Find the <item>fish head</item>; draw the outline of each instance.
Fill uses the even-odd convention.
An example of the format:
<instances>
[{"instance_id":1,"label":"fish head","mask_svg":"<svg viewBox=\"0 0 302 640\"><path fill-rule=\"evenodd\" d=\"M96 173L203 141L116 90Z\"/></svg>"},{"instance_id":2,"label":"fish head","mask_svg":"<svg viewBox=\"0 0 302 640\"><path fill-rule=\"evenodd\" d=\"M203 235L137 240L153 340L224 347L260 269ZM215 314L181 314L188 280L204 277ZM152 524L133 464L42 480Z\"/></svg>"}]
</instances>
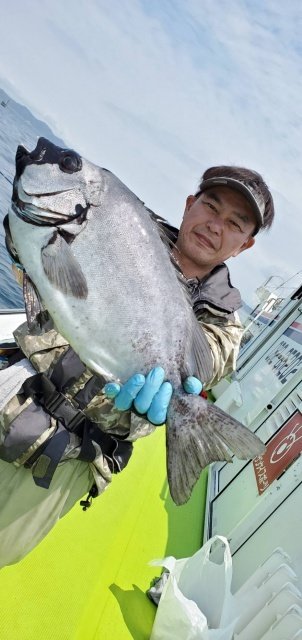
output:
<instances>
[{"instance_id":1,"label":"fish head","mask_svg":"<svg viewBox=\"0 0 302 640\"><path fill-rule=\"evenodd\" d=\"M113 173L86 160L73 150L59 147L44 138L40 138L35 149L31 153L21 144L16 150L16 170L6 235L11 234L7 242L12 258L20 264L33 284L43 303L56 322L55 316L59 307L67 306L69 301L87 300L89 292L89 281L95 282L94 264L99 257L103 245L106 249L106 256L110 246L114 256L119 255L121 231L121 219L128 233L130 226L137 227L137 216L148 215L141 202ZM92 245L94 248L94 260L90 262ZM29 323L35 314L31 313L27 315Z\"/></svg>"},{"instance_id":2,"label":"fish head","mask_svg":"<svg viewBox=\"0 0 302 640\"><path fill-rule=\"evenodd\" d=\"M101 202L106 182L105 177L106 171L84 159L72 149L60 148L45 138L40 137L36 147L31 153L22 145L18 146L16 154L16 168L12 199L12 208L14 213L25 221L35 225L55 226L75 221L82 224L91 205L98 206Z\"/></svg>"},{"instance_id":3,"label":"fish head","mask_svg":"<svg viewBox=\"0 0 302 640\"><path fill-rule=\"evenodd\" d=\"M28 321L30 326L34 324L35 318L39 315L38 304L28 304L33 298L33 292L28 295L24 290L24 286L34 285L36 297L44 297L46 281L58 293L75 298L86 298L88 294L88 285L79 262L75 259L72 244L74 240L88 224L89 216L94 217L90 211L99 212L106 188L108 172L84 159L72 149L60 148L42 136L38 141L35 149L30 152L23 145L18 146L16 154L16 167L11 204L9 211L6 229L6 243L9 252L14 261L22 264L27 276L23 281L23 289ZM34 307L34 312L28 311L29 307Z\"/></svg>"}]
</instances>

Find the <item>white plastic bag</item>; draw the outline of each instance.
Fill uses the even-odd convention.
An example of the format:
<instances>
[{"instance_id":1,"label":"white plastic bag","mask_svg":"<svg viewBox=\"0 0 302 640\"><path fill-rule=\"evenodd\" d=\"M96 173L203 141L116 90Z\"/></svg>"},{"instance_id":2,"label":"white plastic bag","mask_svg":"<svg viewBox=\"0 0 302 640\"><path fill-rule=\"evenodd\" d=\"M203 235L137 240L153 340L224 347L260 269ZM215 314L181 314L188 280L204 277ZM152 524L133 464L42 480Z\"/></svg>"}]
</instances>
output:
<instances>
[{"instance_id":1,"label":"white plastic bag","mask_svg":"<svg viewBox=\"0 0 302 640\"><path fill-rule=\"evenodd\" d=\"M221 536L214 536L196 553L192 557L180 560L170 557L152 563L166 568L170 571L170 575L164 587L158 608L150 640L232 640L234 630L240 613L239 604L231 593L232 567L232 560L229 545L227 539ZM212 546L219 541L224 546L224 558L222 564L215 564L209 557Z\"/></svg>"}]
</instances>

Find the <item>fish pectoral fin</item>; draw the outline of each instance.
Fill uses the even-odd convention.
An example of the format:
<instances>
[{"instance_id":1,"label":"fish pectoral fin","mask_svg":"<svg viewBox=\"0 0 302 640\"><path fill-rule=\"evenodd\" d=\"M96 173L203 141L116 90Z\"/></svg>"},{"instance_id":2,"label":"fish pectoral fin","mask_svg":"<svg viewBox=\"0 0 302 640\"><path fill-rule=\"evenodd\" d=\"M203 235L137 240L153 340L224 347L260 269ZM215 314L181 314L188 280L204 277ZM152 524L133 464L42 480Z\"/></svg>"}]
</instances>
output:
<instances>
[{"instance_id":1,"label":"fish pectoral fin","mask_svg":"<svg viewBox=\"0 0 302 640\"><path fill-rule=\"evenodd\" d=\"M208 403L198 396L187 396L176 392L172 398L169 409L167 423L167 467L169 487L172 498L178 506L188 501L194 486L200 476L202 470L210 463L216 461L224 461L232 462L232 453L241 459L252 459L264 453L266 445L252 432L216 406Z\"/></svg>"},{"instance_id":2,"label":"fish pectoral fin","mask_svg":"<svg viewBox=\"0 0 302 640\"><path fill-rule=\"evenodd\" d=\"M87 282L80 265L74 256L69 246L59 232L55 231L47 244L42 248L41 253L42 263L45 274L54 287L63 293L81 299L86 299L88 294L88 289Z\"/></svg>"}]
</instances>

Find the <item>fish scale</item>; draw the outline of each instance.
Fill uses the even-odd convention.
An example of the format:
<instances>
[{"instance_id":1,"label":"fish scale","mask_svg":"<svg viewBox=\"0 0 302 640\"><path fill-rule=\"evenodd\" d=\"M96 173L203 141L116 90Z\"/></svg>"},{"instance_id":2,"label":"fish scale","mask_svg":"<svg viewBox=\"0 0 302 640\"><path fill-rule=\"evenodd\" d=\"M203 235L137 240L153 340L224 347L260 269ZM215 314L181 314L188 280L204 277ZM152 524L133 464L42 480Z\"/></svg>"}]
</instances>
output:
<instances>
[{"instance_id":1,"label":"fish scale","mask_svg":"<svg viewBox=\"0 0 302 640\"><path fill-rule=\"evenodd\" d=\"M253 458L265 449L260 439L235 420L200 397L186 395L182 387L182 380L190 374L205 380L209 379L210 348L202 329L194 314L181 276L171 262L169 250L147 208L114 174L87 161L74 152L60 149L42 137L31 154L22 148L17 155L15 187L9 221L12 238L19 257L58 330L68 341L85 364L95 373L124 382L135 372L147 373L153 366L161 364L174 389L167 416L167 464L170 492L175 502L180 505L187 500L203 468L213 460L231 460L231 452L242 458ZM77 207L80 203L83 213L77 217ZM71 220L62 224L62 214Z\"/></svg>"}]
</instances>

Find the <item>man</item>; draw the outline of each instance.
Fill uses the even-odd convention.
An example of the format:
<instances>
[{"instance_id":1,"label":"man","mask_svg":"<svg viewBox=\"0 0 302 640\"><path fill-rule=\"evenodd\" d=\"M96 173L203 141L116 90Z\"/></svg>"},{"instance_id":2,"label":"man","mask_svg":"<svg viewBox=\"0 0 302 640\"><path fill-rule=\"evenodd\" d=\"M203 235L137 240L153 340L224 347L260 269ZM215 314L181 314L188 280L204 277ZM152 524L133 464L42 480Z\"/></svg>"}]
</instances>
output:
<instances>
[{"instance_id":1,"label":"man","mask_svg":"<svg viewBox=\"0 0 302 640\"><path fill-rule=\"evenodd\" d=\"M7 390L0 400L0 423L3 435L0 456L0 566L18 561L35 546L84 493L89 492L88 498L80 503L87 509L91 498L101 493L108 485L114 472L122 470L130 458L132 442L154 428L150 424L163 424L173 389L161 367L156 367L145 377L138 373L121 387L113 382L102 389L104 383L84 366L63 337L50 327L32 334L25 323L15 331L15 339L25 359L0 373L0 385ZM184 216L179 232L164 220L151 214L171 244L171 258L186 285L208 347L207 362L208 379L201 381L207 389L234 368L241 338L241 325L235 313L241 303L239 292L231 285L225 260L253 246L258 231L271 225L274 214L273 199L260 174L245 169L225 166L208 169L203 176L196 194L187 198ZM202 385L195 377L183 381L187 393L199 393ZM23 440L21 448L20 439L11 444L14 433L18 437L21 432ZM51 460L50 470L45 471L45 459ZM18 458L12 458L12 449L18 449ZM24 442L29 431L31 437L25 447ZM19 467L5 460L17 461ZM41 378L44 386L41 394Z\"/></svg>"},{"instance_id":2,"label":"man","mask_svg":"<svg viewBox=\"0 0 302 640\"><path fill-rule=\"evenodd\" d=\"M174 244L172 251L175 265L183 274L192 299L194 311L201 323L210 345L213 362L213 373L210 379L204 382L206 387L213 386L222 377L235 369L242 331L240 320L235 312L241 305L240 293L231 285L228 269L224 263L228 258L237 256L254 245L257 232L271 227L274 217L274 206L272 197L260 174L244 168L228 166L219 166L208 169L203 175L197 193L187 198L183 220L179 231L160 218L155 218ZM127 386L131 392L128 398L124 389L117 397L116 405L120 409L128 408L127 404L140 388L140 384L134 385L130 380ZM112 398L119 392L119 388L108 385L108 391ZM136 401L136 408L140 410L139 395ZM195 381L191 392L198 392ZM165 388L165 400L168 394Z\"/></svg>"}]
</instances>

